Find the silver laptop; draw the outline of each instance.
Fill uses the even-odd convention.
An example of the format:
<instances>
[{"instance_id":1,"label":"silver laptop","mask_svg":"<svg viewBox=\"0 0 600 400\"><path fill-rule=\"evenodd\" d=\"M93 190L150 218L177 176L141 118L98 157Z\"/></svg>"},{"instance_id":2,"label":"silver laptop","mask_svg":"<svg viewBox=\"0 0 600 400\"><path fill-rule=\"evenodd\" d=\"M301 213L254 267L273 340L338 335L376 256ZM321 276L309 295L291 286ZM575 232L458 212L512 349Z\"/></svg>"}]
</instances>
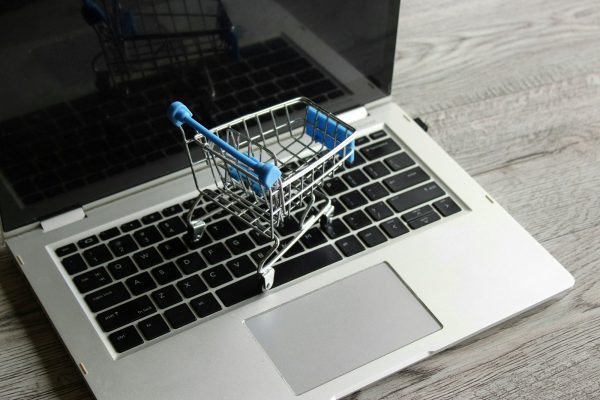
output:
<instances>
[{"instance_id":1,"label":"silver laptop","mask_svg":"<svg viewBox=\"0 0 600 400\"><path fill-rule=\"evenodd\" d=\"M345 396L563 292L574 284L573 277L458 165L390 97L400 0L388 0L374 4L325 1L120 1L83 1L83 11L69 2L34 32L28 28L45 3L37 1L1 15L16 31L3 39L2 106L0 110L0 202L4 235L12 253L94 395L99 399L331 399ZM186 217L198 194L191 176L181 136L165 115L172 100L185 102L204 125L215 127L237 117L304 95L357 129L355 159L322 187L336 207L332 222L306 233L275 267L274 287L263 292L257 268L270 244L260 235L204 198L195 208L196 215L210 215L200 241L190 240ZM278 233L284 240L297 230L293 219L279 227ZM209 170L197 173L200 188L213 184Z\"/></svg>"}]
</instances>

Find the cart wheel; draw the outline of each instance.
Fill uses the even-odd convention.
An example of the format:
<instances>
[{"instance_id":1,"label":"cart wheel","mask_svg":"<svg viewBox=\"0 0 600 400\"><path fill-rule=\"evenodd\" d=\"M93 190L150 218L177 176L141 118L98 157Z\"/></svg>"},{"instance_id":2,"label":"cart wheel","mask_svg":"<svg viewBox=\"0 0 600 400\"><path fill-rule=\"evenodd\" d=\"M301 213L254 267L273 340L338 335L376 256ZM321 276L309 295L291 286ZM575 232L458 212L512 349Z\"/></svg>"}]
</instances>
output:
<instances>
[{"instance_id":1,"label":"cart wheel","mask_svg":"<svg viewBox=\"0 0 600 400\"><path fill-rule=\"evenodd\" d=\"M323 215L322 217L321 215L320 222L321 228L324 228L328 226L332 221L332 217L329 215Z\"/></svg>"}]
</instances>

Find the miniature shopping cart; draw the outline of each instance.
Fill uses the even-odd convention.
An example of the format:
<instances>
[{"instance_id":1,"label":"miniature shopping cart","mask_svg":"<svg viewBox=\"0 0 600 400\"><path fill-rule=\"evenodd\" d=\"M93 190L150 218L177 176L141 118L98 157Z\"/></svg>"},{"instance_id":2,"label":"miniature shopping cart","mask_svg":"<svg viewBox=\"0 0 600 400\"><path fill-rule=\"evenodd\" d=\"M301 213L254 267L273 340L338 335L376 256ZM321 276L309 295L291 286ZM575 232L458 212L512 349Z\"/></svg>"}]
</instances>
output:
<instances>
[{"instance_id":1,"label":"miniature shopping cart","mask_svg":"<svg viewBox=\"0 0 600 400\"><path fill-rule=\"evenodd\" d=\"M200 240L209 214L198 219L195 210L202 201L210 201L218 205L216 212L225 210L251 226L259 235L272 241L272 246L258 266L258 272L263 276L263 289L268 291L273 285L275 273L273 266L301 237L304 233L317 223L328 224L333 213L333 203L321 189L324 179L354 160L354 129L306 98L297 98L237 119L222 125L210 131L193 119L191 111L180 102L174 102L169 109L169 117L172 123L181 129L186 146L192 173L199 195L187 218L191 240ZM292 238L283 241L276 228L293 215L298 218L300 228ZM196 174L200 163L208 164L214 182L214 188L202 189ZM188 136L182 125L187 125L195 131Z\"/></svg>"},{"instance_id":2,"label":"miniature shopping cart","mask_svg":"<svg viewBox=\"0 0 600 400\"><path fill-rule=\"evenodd\" d=\"M93 59L92 66L99 80L108 79L108 86L116 86L165 71L192 69L200 67L206 75L207 83L212 87L212 81L206 67L206 60L210 59L212 64L218 64L219 57L227 57L237 59L238 51L236 32L220 0L83 0L82 14L87 23L94 28L102 51Z\"/></svg>"}]
</instances>

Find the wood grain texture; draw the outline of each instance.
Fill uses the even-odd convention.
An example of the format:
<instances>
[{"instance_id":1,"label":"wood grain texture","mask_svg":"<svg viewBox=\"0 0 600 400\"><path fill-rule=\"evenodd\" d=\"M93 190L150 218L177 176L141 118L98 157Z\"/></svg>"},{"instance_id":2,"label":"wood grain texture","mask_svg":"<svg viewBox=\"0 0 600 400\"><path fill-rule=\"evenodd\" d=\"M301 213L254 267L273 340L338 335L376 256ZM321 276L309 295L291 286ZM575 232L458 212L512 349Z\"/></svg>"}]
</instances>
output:
<instances>
[{"instance_id":1,"label":"wood grain texture","mask_svg":"<svg viewBox=\"0 0 600 400\"><path fill-rule=\"evenodd\" d=\"M576 277L576 286L562 298L548 303L353 394L347 399L587 399L600 397L600 81L600 3L596 0L530 0L523 2L500 0L405 0L402 5L393 92L394 100L412 115L420 115L430 126L430 135L498 201ZM79 374L7 252L0 249L0 399L85 399L92 398Z\"/></svg>"}]
</instances>

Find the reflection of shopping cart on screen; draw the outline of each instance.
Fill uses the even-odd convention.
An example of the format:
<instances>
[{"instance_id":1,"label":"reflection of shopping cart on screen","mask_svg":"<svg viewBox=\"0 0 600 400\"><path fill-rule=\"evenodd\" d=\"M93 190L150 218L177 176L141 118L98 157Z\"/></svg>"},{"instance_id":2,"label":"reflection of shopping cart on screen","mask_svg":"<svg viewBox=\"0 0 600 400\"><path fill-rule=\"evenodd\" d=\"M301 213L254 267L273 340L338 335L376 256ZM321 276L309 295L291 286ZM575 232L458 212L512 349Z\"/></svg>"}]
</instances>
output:
<instances>
[{"instance_id":1,"label":"reflection of shopping cart on screen","mask_svg":"<svg viewBox=\"0 0 600 400\"><path fill-rule=\"evenodd\" d=\"M237 57L238 48L235 30L220 0L83 0L82 14L84 18L95 30L101 47L101 53L93 60L93 67L98 76L99 82L113 86L150 76L165 70L183 69L195 66L203 68L206 74L209 86L213 85L205 65L207 58L211 58L211 63L218 62L218 57Z\"/></svg>"},{"instance_id":2,"label":"reflection of shopping cart on screen","mask_svg":"<svg viewBox=\"0 0 600 400\"><path fill-rule=\"evenodd\" d=\"M181 129L187 147L189 159L196 186L200 194L187 217L192 240L201 240L206 219L211 219L210 215L204 216L205 220L195 217L195 210L202 201L209 201L218 204L217 212L224 210L250 225L259 235L272 241L272 246L257 268L264 280L263 288L267 290L272 287L275 273L274 264L317 222L328 223L333 212L332 202L321 189L323 181L354 158L354 129L306 98L298 98L237 119L210 131L194 120L190 111L183 104L176 102L171 105L169 116L172 122ZM276 228L293 215L298 216L300 229L293 237L283 243ZM199 187L195 167L204 161L210 169L216 188L204 189ZM195 130L192 138L187 135L182 126L187 125ZM293 117L299 112L303 114L298 117Z\"/></svg>"}]
</instances>

